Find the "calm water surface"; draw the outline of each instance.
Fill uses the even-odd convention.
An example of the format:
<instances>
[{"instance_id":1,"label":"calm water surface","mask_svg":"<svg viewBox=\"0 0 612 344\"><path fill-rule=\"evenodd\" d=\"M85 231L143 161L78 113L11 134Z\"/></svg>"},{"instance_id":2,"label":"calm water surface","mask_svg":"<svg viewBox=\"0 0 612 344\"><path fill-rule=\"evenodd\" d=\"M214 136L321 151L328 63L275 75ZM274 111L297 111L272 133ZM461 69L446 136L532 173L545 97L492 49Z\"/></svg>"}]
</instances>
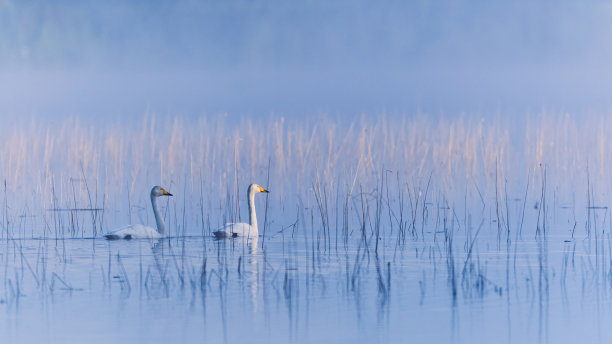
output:
<instances>
[{"instance_id":1,"label":"calm water surface","mask_svg":"<svg viewBox=\"0 0 612 344\"><path fill-rule=\"evenodd\" d=\"M92 342L222 342L231 343L248 342L299 343L446 342L457 343L484 342L566 342L588 338L590 342L604 342L612 333L608 323L612 320L610 242L606 239L525 238L516 243L479 239L479 247L466 247L463 239L449 245L444 233L431 233L428 240L381 238L377 249L374 236L341 243L288 234L252 241L234 239L217 241L209 237L182 237L150 242L146 240L110 241L95 239L36 239L3 241L1 257L2 297L0 331L7 342L70 342L76 339Z\"/></svg>"}]
</instances>

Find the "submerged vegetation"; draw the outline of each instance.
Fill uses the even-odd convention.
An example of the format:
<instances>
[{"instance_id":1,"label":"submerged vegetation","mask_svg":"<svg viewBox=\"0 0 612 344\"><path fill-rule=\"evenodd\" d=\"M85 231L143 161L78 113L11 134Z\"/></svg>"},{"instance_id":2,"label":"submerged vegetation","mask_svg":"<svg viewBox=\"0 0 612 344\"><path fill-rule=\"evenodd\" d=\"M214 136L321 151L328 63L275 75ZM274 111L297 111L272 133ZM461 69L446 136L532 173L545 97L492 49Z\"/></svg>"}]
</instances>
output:
<instances>
[{"instance_id":1,"label":"submerged vegetation","mask_svg":"<svg viewBox=\"0 0 612 344\"><path fill-rule=\"evenodd\" d=\"M310 343L318 338L309 328L325 328L325 322L344 318L332 338L345 338L342 332L359 329L358 339L399 341L408 328L420 339L497 339L496 329L510 337L549 339L562 338L566 330L550 333L550 327L560 322L553 313L586 304L580 311L565 312L570 319L584 315L612 294L612 214L608 208L612 179L610 174L612 141L606 134L612 125L595 114L587 120L562 114L509 119L449 118L383 116L346 121L323 118L309 121L276 117L235 123L224 115L194 118L145 116L137 122L96 124L64 119L58 123L18 122L0 134L0 175L3 179L0 222L0 259L4 273L0 283L0 301L13 310L22 299L50 300L63 293L83 302L81 294L101 295L95 304L117 297L124 300L166 300L162 307L179 304L184 312L198 315L198 324L177 322L172 328L189 328L183 335L187 341L201 336L235 341L248 337L249 331L278 340ZM169 239L158 241L106 242L100 234L126 223L154 223L146 191L154 184L164 184L176 196L161 203ZM272 193L259 199L259 238L214 240L211 232L227 222L243 222L249 217L245 202L246 187L256 180ZM491 330L476 334L459 325L491 315ZM442 316L448 320L436 334L427 333L427 319ZM246 330L236 334L229 319L238 319ZM612 313L601 309L596 320L611 318ZM484 303L504 313L478 309ZM388 329L380 332L368 324L373 322ZM528 322L521 318L526 308L532 315ZM114 307L104 306L102 311L112 315Z\"/></svg>"}]
</instances>

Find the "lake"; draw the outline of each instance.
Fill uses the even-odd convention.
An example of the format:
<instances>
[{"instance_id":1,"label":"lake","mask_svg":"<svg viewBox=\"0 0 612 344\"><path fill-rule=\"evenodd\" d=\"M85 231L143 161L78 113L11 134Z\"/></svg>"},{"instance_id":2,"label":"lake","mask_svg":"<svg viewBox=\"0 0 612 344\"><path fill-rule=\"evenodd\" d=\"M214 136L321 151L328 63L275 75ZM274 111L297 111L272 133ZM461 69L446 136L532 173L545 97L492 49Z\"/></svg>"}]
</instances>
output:
<instances>
[{"instance_id":1,"label":"lake","mask_svg":"<svg viewBox=\"0 0 612 344\"><path fill-rule=\"evenodd\" d=\"M606 342L610 337L612 270L612 218L608 208L610 197L607 122L594 119L582 122L571 116L545 116L513 122L472 118L434 120L424 117L305 121L274 118L232 126L226 117L192 119L144 117L127 123L85 124L68 119L55 123L17 122L0 137L2 183L0 205L0 334L7 342L71 342L77 338L89 342L246 342L294 343L449 342ZM175 195L159 201L170 237L158 240L104 240L101 234L126 224L155 225L148 191L158 183ZM258 238L216 240L211 232L228 221L247 221L246 189L254 181L272 192L255 197L260 231Z\"/></svg>"}]
</instances>

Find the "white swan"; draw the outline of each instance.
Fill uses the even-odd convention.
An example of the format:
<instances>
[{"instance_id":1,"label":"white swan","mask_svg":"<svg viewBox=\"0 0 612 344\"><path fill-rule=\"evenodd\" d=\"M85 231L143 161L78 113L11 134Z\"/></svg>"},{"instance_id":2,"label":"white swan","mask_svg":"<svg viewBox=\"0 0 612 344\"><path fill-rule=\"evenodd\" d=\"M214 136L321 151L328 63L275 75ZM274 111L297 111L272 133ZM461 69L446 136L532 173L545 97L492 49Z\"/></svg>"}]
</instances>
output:
<instances>
[{"instance_id":1,"label":"white swan","mask_svg":"<svg viewBox=\"0 0 612 344\"><path fill-rule=\"evenodd\" d=\"M151 227L142 225L141 224L129 225L104 234L107 239L143 239L141 238L149 239L160 238L165 235L165 224L162 216L157 204L157 198L161 196L174 196L159 186L154 186L151 191L150 195L152 206L156 221L157 226L157 230Z\"/></svg>"},{"instance_id":2,"label":"white swan","mask_svg":"<svg viewBox=\"0 0 612 344\"><path fill-rule=\"evenodd\" d=\"M257 238L258 234L258 227L254 199L255 194L262 192L268 193L269 191L256 184L251 184L248 189L247 194L248 194L249 216L249 220L250 224L244 223L228 223L213 233L217 238L238 237Z\"/></svg>"}]
</instances>

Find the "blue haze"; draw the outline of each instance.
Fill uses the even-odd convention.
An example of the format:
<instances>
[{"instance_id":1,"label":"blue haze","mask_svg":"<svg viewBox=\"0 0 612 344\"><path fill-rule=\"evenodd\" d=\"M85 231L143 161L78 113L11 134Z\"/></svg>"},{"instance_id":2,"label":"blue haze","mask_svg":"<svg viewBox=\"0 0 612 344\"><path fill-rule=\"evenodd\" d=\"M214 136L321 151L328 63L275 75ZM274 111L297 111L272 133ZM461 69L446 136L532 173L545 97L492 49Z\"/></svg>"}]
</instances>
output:
<instances>
[{"instance_id":1,"label":"blue haze","mask_svg":"<svg viewBox=\"0 0 612 344\"><path fill-rule=\"evenodd\" d=\"M0 0L0 212L0 341L26 343L105 342L268 342L272 343L355 342L509 342L610 342L612 311L612 229L610 173L612 169L612 123L605 114L610 104L612 7L609 2L444 1L30 1ZM176 195L161 204L171 238L159 240L106 241L101 234L127 224L154 224L148 190L157 182ZM253 181L272 190L257 200L260 239L215 241L210 233L224 223L248 219L244 189ZM234 116L251 117L236 123Z\"/></svg>"},{"instance_id":2,"label":"blue haze","mask_svg":"<svg viewBox=\"0 0 612 344\"><path fill-rule=\"evenodd\" d=\"M282 113L286 115L312 113L352 114L358 112L426 112L435 113L537 111L543 106L556 109L606 109L610 104L612 50L609 41L612 25L612 5L606 1L544 1L540 2L520 1L489 2L485 1L306 1L302 2L258 1L104 1L7 1L0 2L0 109L4 113L32 113L40 115L140 115L147 111L180 114L195 114L225 112L244 114Z\"/></svg>"}]
</instances>

